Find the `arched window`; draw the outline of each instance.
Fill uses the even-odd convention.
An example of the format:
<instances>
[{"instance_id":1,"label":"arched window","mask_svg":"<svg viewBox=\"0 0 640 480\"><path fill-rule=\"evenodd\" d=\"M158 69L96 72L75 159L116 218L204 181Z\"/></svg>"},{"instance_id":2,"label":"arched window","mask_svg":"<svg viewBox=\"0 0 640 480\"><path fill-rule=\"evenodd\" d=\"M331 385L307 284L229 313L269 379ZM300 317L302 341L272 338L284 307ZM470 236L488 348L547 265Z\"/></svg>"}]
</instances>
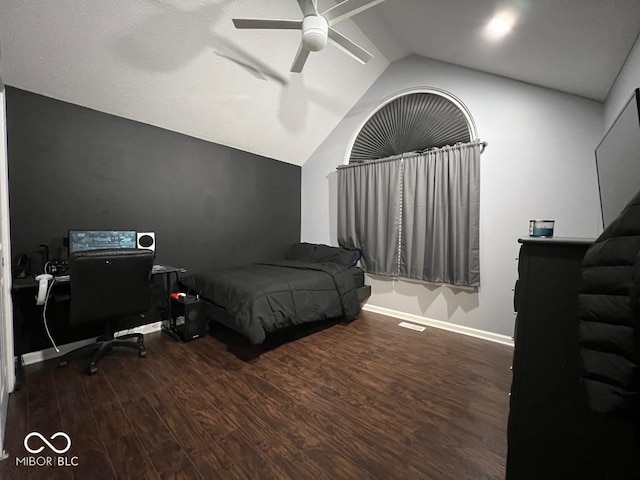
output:
<instances>
[{"instance_id":1,"label":"arched window","mask_svg":"<svg viewBox=\"0 0 640 480\"><path fill-rule=\"evenodd\" d=\"M341 246L360 249L363 253L362 265L368 273L418 279L435 283L465 286L479 286L479 218L480 154L485 144L478 141L474 122L467 108L453 95L437 89L416 89L398 93L381 103L365 120L353 137L345 165L338 168L338 239Z\"/></svg>"},{"instance_id":2,"label":"arched window","mask_svg":"<svg viewBox=\"0 0 640 480\"><path fill-rule=\"evenodd\" d=\"M386 99L375 108L356 131L348 151L348 164L389 157L395 155L469 142L477 139L475 124L469 112L462 102L450 93L435 88L419 88L400 92Z\"/></svg>"}]
</instances>

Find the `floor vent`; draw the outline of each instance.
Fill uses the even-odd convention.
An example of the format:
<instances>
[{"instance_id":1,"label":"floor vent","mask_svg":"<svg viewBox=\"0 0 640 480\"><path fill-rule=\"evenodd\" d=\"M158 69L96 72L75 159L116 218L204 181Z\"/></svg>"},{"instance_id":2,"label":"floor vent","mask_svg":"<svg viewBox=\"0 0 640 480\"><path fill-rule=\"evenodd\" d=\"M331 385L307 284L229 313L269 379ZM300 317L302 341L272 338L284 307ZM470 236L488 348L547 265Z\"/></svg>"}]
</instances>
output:
<instances>
[{"instance_id":1,"label":"floor vent","mask_svg":"<svg viewBox=\"0 0 640 480\"><path fill-rule=\"evenodd\" d=\"M402 322L398 324L398 325L404 328L405 328L418 331L421 332L425 330L425 327L420 326L410 323L406 322Z\"/></svg>"}]
</instances>

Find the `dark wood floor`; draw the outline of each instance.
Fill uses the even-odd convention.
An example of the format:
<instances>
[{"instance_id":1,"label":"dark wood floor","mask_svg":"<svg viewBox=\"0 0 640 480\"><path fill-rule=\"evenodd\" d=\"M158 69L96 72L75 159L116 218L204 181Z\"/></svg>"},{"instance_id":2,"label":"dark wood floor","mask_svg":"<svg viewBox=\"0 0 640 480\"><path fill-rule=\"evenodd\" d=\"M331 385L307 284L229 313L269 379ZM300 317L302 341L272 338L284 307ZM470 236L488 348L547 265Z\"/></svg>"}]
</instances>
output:
<instances>
[{"instance_id":1,"label":"dark wood floor","mask_svg":"<svg viewBox=\"0 0 640 480\"><path fill-rule=\"evenodd\" d=\"M222 327L206 337L182 345L160 332L145 336L149 356L140 360L132 349L119 350L101 361L97 375L88 376L80 372L81 362L59 369L53 361L26 367L23 388L11 395L5 445L10 457L0 463L0 479L111 479L115 478L254 479L504 479L506 451L506 429L512 348L436 329L417 332L397 327L397 320L364 311L356 321L331 327L269 349L256 350ZM30 455L22 445L26 434L35 430L47 438L59 431L67 432L73 443L65 458L77 457L78 466L60 467L15 466L15 458ZM30 444L33 449L44 444L35 437ZM47 449L39 455L54 455Z\"/></svg>"}]
</instances>

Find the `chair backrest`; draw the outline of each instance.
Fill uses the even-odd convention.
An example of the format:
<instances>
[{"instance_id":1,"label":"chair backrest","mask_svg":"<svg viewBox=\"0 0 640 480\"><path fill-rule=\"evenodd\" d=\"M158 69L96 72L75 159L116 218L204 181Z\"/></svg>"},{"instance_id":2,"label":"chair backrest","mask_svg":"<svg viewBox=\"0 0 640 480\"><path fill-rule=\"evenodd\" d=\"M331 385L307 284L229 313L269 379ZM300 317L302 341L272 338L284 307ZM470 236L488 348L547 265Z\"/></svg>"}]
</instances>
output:
<instances>
[{"instance_id":1,"label":"chair backrest","mask_svg":"<svg viewBox=\"0 0 640 480\"><path fill-rule=\"evenodd\" d=\"M149 310L151 302L151 274L154 258L154 251L142 249L111 249L103 250L80 251L72 254L69 259L70 289L70 323L87 323L143 313Z\"/></svg>"}]
</instances>

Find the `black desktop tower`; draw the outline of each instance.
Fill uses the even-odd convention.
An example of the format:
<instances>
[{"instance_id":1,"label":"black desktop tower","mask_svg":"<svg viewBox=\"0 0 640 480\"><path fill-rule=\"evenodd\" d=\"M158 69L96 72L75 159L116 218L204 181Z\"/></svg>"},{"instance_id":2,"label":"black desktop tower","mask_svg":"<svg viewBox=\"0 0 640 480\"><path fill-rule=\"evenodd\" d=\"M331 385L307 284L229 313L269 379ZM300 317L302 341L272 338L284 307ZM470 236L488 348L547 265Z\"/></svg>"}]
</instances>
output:
<instances>
[{"instance_id":1,"label":"black desktop tower","mask_svg":"<svg viewBox=\"0 0 640 480\"><path fill-rule=\"evenodd\" d=\"M188 295L179 297L177 300L171 298L171 314L169 319L162 322L162 330L167 333L175 339L185 342L190 341L205 335L207 328L207 320L204 307L204 302L194 296Z\"/></svg>"}]
</instances>

